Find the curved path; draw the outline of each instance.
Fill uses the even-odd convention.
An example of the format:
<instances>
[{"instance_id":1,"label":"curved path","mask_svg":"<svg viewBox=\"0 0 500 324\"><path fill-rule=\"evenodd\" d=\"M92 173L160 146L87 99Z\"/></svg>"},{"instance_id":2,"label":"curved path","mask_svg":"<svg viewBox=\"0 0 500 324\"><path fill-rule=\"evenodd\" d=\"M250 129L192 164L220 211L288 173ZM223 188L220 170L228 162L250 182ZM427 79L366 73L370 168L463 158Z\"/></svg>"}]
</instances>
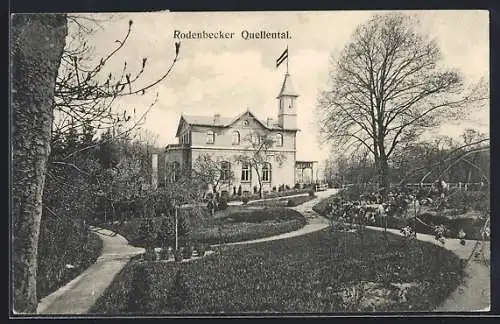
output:
<instances>
[{"instance_id":1,"label":"curved path","mask_svg":"<svg viewBox=\"0 0 500 324\"><path fill-rule=\"evenodd\" d=\"M327 228L330 224L329 220L313 211L312 208L320 200L336 193L338 189L330 189L325 191L317 192L315 194L317 198L313 199L295 207L286 207L292 209L293 209L301 213L307 219L307 224L303 227L297 230L290 232L263 238L245 241L229 243L225 243L220 245L212 245L215 246L229 246L249 244L271 241L289 238L307 234Z\"/></svg>"},{"instance_id":2,"label":"curved path","mask_svg":"<svg viewBox=\"0 0 500 324\"><path fill-rule=\"evenodd\" d=\"M101 254L94 264L87 268L84 272L64 286L40 301L37 310L37 314L84 314L89 311L96 301L110 284L114 278L129 261L131 257L144 252L144 249L130 246L125 238L111 231L96 227L91 227L91 230L97 234L103 241L103 246Z\"/></svg>"},{"instance_id":3,"label":"curved path","mask_svg":"<svg viewBox=\"0 0 500 324\"><path fill-rule=\"evenodd\" d=\"M37 314L86 314L111 283L115 277L129 261L130 258L138 254L144 253L144 249L131 246L125 238L109 230L96 227L91 227L92 231L99 235L103 242L103 249L100 256L93 265L92 265L81 274L67 284L48 296L44 298L38 303ZM326 228L329 224L328 220L314 213L311 209L321 198L329 196L335 193L334 189L316 193L318 198L314 199L294 208L308 218L308 224L302 228L296 231L279 235L256 240L229 244L227 245L240 244L246 244L286 238L305 234Z\"/></svg>"},{"instance_id":4,"label":"curved path","mask_svg":"<svg viewBox=\"0 0 500 324\"><path fill-rule=\"evenodd\" d=\"M103 248L102 253L95 263L76 278L55 292L41 300L37 310L38 314L86 314L120 271L129 261L132 256L143 253L145 249L130 246L125 238L111 231L93 226L91 229L98 234L103 241ZM436 311L448 312L453 311L464 311L489 310L490 300L490 281L489 268L485 265L472 260L467 268L469 276L463 285L456 290ZM321 199L335 194L336 189L331 189L316 193L317 198L292 208L305 216L308 222L303 228L295 231L274 236L254 240L223 244L227 246L256 243L283 239L306 234L321 230L329 226L329 221L312 210L313 206ZM444 247L454 252L462 258L468 258L476 241L469 241L463 246L456 240L447 240ZM433 236L422 234L417 234L417 239L440 245ZM399 234L398 230L388 229L389 232ZM376 230L383 231L383 228L373 227L367 227ZM489 245L484 248L489 254Z\"/></svg>"},{"instance_id":5,"label":"curved path","mask_svg":"<svg viewBox=\"0 0 500 324\"><path fill-rule=\"evenodd\" d=\"M467 265L466 270L467 275L463 283L434 311L441 312L459 312L490 311L490 268L478 258L472 257ZM434 236L425 234L417 233L417 239L421 241L429 242L440 246L453 252L461 259L469 259L476 244L476 240L466 240L466 245L461 245L458 239L447 239L444 245L435 240ZM485 254L488 261L490 257L490 242L483 242L482 250ZM388 232L400 235L400 231L395 229L387 229ZM367 226L367 228L379 231L384 231L384 228Z\"/></svg>"}]
</instances>

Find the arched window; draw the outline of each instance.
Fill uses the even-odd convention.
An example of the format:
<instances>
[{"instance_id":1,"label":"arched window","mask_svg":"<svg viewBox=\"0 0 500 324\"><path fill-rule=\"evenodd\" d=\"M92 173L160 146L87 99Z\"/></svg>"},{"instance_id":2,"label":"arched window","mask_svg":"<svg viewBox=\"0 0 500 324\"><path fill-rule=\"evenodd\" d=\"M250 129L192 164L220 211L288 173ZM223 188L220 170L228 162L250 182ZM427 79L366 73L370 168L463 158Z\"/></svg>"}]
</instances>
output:
<instances>
[{"instance_id":1,"label":"arched window","mask_svg":"<svg viewBox=\"0 0 500 324\"><path fill-rule=\"evenodd\" d=\"M270 182L271 180L271 164L269 163L267 163L263 166L262 171L262 181L265 182Z\"/></svg>"},{"instance_id":2,"label":"arched window","mask_svg":"<svg viewBox=\"0 0 500 324\"><path fill-rule=\"evenodd\" d=\"M220 180L223 181L229 181L231 178L231 166L230 162L226 161L222 161L221 164L221 173Z\"/></svg>"},{"instance_id":3,"label":"arched window","mask_svg":"<svg viewBox=\"0 0 500 324\"><path fill-rule=\"evenodd\" d=\"M279 134L276 134L276 145L279 146L283 146L283 135L281 133L277 133Z\"/></svg>"},{"instance_id":4,"label":"arched window","mask_svg":"<svg viewBox=\"0 0 500 324\"><path fill-rule=\"evenodd\" d=\"M232 144L235 145L239 145L240 143L240 133L237 131L233 131L232 136Z\"/></svg>"},{"instance_id":5,"label":"arched window","mask_svg":"<svg viewBox=\"0 0 500 324\"><path fill-rule=\"evenodd\" d=\"M250 165L248 163L244 163L242 164L241 181L250 181Z\"/></svg>"},{"instance_id":6,"label":"arched window","mask_svg":"<svg viewBox=\"0 0 500 324\"><path fill-rule=\"evenodd\" d=\"M207 144L212 144L214 143L215 135L213 131L208 131L207 134Z\"/></svg>"}]
</instances>

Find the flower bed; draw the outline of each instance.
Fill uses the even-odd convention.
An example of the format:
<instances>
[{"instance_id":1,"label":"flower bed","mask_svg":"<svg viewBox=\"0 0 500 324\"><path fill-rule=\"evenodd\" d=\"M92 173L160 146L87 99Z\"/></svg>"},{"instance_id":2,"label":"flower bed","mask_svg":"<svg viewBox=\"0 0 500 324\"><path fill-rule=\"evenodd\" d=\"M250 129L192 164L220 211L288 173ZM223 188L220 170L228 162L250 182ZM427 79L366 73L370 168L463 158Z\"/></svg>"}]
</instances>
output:
<instances>
[{"instance_id":1,"label":"flower bed","mask_svg":"<svg viewBox=\"0 0 500 324\"><path fill-rule=\"evenodd\" d=\"M296 230L301 228L306 225L306 220L300 213L290 209L284 208L265 208L251 209L248 207L232 206L216 217L198 218L189 222L190 232L188 240L195 242L210 244L216 244L243 241L261 238L280 234ZM140 237L140 220L135 221L130 221L125 224L115 224L112 229L127 238L131 244L142 246L143 242ZM154 227L157 228L160 224L160 219L153 219ZM154 242L157 247L161 246L161 242Z\"/></svg>"},{"instance_id":2,"label":"flower bed","mask_svg":"<svg viewBox=\"0 0 500 324\"><path fill-rule=\"evenodd\" d=\"M429 311L435 309L459 284L462 274L460 260L453 253L431 243L405 240L400 236L367 230L362 241L357 233L342 233L328 229L299 237L238 247L227 247L212 256L188 263L151 263L131 264L124 269L94 306L90 313L103 314L142 313L161 314L184 313L295 313ZM139 271L145 274L138 288L132 279L133 273ZM348 298L352 290L359 292L358 299ZM142 310L131 309L129 305L143 305ZM140 288L142 293L130 293Z\"/></svg>"},{"instance_id":3,"label":"flower bed","mask_svg":"<svg viewBox=\"0 0 500 324\"><path fill-rule=\"evenodd\" d=\"M306 195L308 196L303 196L287 198L282 198L274 200L269 200L249 202L248 205L253 206L279 207L295 207L307 202L316 198L316 196Z\"/></svg>"}]
</instances>

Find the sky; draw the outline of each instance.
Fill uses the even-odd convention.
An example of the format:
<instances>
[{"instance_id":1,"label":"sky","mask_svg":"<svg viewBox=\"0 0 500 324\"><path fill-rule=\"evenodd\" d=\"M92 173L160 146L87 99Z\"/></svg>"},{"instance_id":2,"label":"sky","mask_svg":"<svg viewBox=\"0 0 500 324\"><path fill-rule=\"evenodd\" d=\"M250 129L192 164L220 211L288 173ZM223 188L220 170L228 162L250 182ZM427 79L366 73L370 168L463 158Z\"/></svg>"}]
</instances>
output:
<instances>
[{"instance_id":1,"label":"sky","mask_svg":"<svg viewBox=\"0 0 500 324\"><path fill-rule=\"evenodd\" d=\"M138 112L147 108L158 93L158 101L148 113L143 128L157 135L158 144L162 146L171 143L176 143L175 132L181 113L196 115L212 115L216 113L232 118L248 108L264 121L268 117L277 118L277 97L286 69L284 64L277 69L275 65L276 60L287 46L289 50L289 70L295 88L300 95L297 102L298 114L297 160L320 160L329 156L329 146L320 144L314 116L318 91L327 87L332 55L338 54L349 41L354 29L371 18L375 11L328 11L278 12L170 13L166 11L151 13L133 13L95 14L91 16L100 20L98 29L89 37L89 43L95 48L93 57L97 58L113 49L126 31L129 19L133 20L132 32L124 47L106 68L110 71L119 72L125 60L132 71L139 70L143 56L148 60L142 82L146 83L156 79L166 71L174 56L174 30L182 31L235 32L233 39L181 39L180 55L171 75L152 90L141 96L126 97L119 102L120 107L135 108ZM473 82L482 77L489 79L489 20L487 11L411 11L420 21L419 29L436 40L443 54L443 64L449 67L461 69L466 82ZM468 126L489 134L489 108L472 111L465 121L446 124L437 131L441 134L455 136ZM268 31L273 32L288 31L292 39L267 39L243 40L240 34L245 30L251 32Z\"/></svg>"}]
</instances>

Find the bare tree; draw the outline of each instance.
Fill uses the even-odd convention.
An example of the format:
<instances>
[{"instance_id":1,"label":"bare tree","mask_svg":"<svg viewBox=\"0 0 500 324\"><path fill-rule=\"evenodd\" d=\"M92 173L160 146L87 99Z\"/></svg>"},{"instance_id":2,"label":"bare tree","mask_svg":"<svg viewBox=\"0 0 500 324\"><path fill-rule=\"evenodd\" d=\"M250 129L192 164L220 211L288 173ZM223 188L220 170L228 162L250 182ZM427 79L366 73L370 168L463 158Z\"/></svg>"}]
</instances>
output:
<instances>
[{"instance_id":1,"label":"bare tree","mask_svg":"<svg viewBox=\"0 0 500 324\"><path fill-rule=\"evenodd\" d=\"M258 193L262 199L262 181L263 183L262 174L263 176L262 169L269 163L271 163L270 159L271 157L277 162L278 166L281 166L285 159L285 155L280 152L273 149L275 142L275 137L271 134L263 134L256 132L247 135L244 140L247 144L243 152L235 157L235 160L240 163L247 163L253 171L254 169L259 183Z\"/></svg>"},{"instance_id":2,"label":"bare tree","mask_svg":"<svg viewBox=\"0 0 500 324\"><path fill-rule=\"evenodd\" d=\"M42 196L45 180L45 174L50 151L51 130L53 119L53 105L56 77L65 43L67 32L66 16L50 14L17 14L12 16L11 33L11 60L13 131L12 135L13 169L12 203L13 213L13 255L14 311L21 313L35 313L37 305L36 283L37 261L37 250L42 210Z\"/></svg>"},{"instance_id":3,"label":"bare tree","mask_svg":"<svg viewBox=\"0 0 500 324\"><path fill-rule=\"evenodd\" d=\"M202 154L195 160L193 165L192 176L197 178L208 186L212 186L213 190L217 191L219 185L223 182L231 182L234 178L234 174L230 168L229 160L228 162L222 157L218 156L214 157L208 154Z\"/></svg>"},{"instance_id":4,"label":"bare tree","mask_svg":"<svg viewBox=\"0 0 500 324\"><path fill-rule=\"evenodd\" d=\"M345 47L330 74L331 82L329 90L321 92L318 102L318 106L321 116L321 132L325 139L334 143L344 150L355 150L363 148L369 151L377 168L380 184L384 189L389 186L391 157L398 146L415 140L428 128L438 126L445 118L457 118L464 108L487 99L484 93L485 86L481 83L469 89L464 85L460 72L444 68L440 64L441 54L436 42L417 32L415 27L416 21L413 17L397 13L376 15L365 24L358 27L353 34L351 42Z\"/></svg>"}]
</instances>

